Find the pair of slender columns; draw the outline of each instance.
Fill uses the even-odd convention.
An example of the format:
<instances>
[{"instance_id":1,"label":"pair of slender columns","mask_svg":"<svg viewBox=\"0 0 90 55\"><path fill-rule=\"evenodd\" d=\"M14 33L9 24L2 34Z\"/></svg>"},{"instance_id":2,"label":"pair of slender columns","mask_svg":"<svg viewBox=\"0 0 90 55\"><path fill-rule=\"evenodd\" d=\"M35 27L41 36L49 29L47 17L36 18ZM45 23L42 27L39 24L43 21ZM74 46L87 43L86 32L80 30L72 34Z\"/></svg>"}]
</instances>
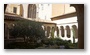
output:
<instances>
[{"instance_id":1,"label":"pair of slender columns","mask_svg":"<svg viewBox=\"0 0 90 55\"><path fill-rule=\"evenodd\" d=\"M64 36L62 38L62 34L61 31L60 26L56 26L58 27L58 29L54 31L54 38L60 38L64 40L71 40L72 43L75 43L75 39L74 41L73 36L74 34L72 30L72 25L69 26L70 30L70 38L68 38L67 33L68 35L67 31L66 26L62 26L64 27L64 34L63 32ZM51 36L52 28L53 27L49 27L50 30L46 29L45 32L45 36L47 36L49 38L53 36ZM47 27L46 26L46 28L47 28ZM54 26L54 28L55 28L55 27ZM59 33L58 34L58 32L59 32Z\"/></svg>"},{"instance_id":2,"label":"pair of slender columns","mask_svg":"<svg viewBox=\"0 0 90 55\"><path fill-rule=\"evenodd\" d=\"M63 39L64 40L71 40L72 44L73 43L75 42L73 38L74 32L73 34L72 27L73 26L69 26L70 28L70 38L68 38L67 33L68 35L67 30L65 27L67 26L64 27L63 25L64 29L64 34L63 32L64 36L62 36L61 30L58 26L59 30L58 28L59 32L59 38ZM57 32L55 33L57 34ZM56 36L57 36L58 35L56 35Z\"/></svg>"},{"instance_id":3,"label":"pair of slender columns","mask_svg":"<svg viewBox=\"0 0 90 55\"><path fill-rule=\"evenodd\" d=\"M44 27L45 32L45 36L49 38L51 37L51 31L52 27L49 26L49 29L46 25L46 27Z\"/></svg>"}]
</instances>

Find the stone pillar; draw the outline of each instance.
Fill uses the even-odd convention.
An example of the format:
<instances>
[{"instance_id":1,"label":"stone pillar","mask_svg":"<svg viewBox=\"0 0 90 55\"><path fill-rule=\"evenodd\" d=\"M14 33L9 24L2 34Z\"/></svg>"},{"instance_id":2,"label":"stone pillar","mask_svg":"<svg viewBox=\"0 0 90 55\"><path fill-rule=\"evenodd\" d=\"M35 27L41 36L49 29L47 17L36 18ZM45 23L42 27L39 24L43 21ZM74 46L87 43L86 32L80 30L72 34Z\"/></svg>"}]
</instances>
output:
<instances>
[{"instance_id":1,"label":"stone pillar","mask_svg":"<svg viewBox=\"0 0 90 55\"><path fill-rule=\"evenodd\" d=\"M45 34L46 37L47 35L47 26L44 26Z\"/></svg>"},{"instance_id":2,"label":"stone pillar","mask_svg":"<svg viewBox=\"0 0 90 55\"><path fill-rule=\"evenodd\" d=\"M54 33L55 35L55 27L52 26L51 31L51 37L54 38L55 37Z\"/></svg>"},{"instance_id":3,"label":"stone pillar","mask_svg":"<svg viewBox=\"0 0 90 55\"><path fill-rule=\"evenodd\" d=\"M50 27L49 38L51 37L51 31L52 27Z\"/></svg>"},{"instance_id":4,"label":"stone pillar","mask_svg":"<svg viewBox=\"0 0 90 55\"><path fill-rule=\"evenodd\" d=\"M57 37L57 25L55 28L55 32L54 33L56 39Z\"/></svg>"},{"instance_id":5,"label":"stone pillar","mask_svg":"<svg viewBox=\"0 0 90 55\"><path fill-rule=\"evenodd\" d=\"M70 35L71 41L73 44L73 33L72 26L70 26Z\"/></svg>"},{"instance_id":6,"label":"stone pillar","mask_svg":"<svg viewBox=\"0 0 90 55\"><path fill-rule=\"evenodd\" d=\"M61 33L61 28L59 28L59 37L62 38Z\"/></svg>"},{"instance_id":7,"label":"stone pillar","mask_svg":"<svg viewBox=\"0 0 90 55\"><path fill-rule=\"evenodd\" d=\"M72 7L73 5L76 9L78 21L78 48L80 49L84 49L84 4L71 4Z\"/></svg>"}]
</instances>

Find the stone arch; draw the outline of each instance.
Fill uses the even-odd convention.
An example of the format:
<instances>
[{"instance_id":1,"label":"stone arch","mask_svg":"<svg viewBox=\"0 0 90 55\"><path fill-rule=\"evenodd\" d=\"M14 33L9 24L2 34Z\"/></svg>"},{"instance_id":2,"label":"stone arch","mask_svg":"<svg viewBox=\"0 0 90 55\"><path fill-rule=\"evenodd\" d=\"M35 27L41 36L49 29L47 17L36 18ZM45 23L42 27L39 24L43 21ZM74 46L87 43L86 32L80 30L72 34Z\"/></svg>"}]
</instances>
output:
<instances>
[{"instance_id":1,"label":"stone arch","mask_svg":"<svg viewBox=\"0 0 90 55\"><path fill-rule=\"evenodd\" d=\"M72 28L73 33L73 37L78 38L78 30L76 25L73 25Z\"/></svg>"},{"instance_id":2,"label":"stone arch","mask_svg":"<svg viewBox=\"0 0 90 55\"><path fill-rule=\"evenodd\" d=\"M20 4L20 16L22 16L23 18L24 14L23 16L24 11L23 6L24 5Z\"/></svg>"},{"instance_id":3,"label":"stone arch","mask_svg":"<svg viewBox=\"0 0 90 55\"><path fill-rule=\"evenodd\" d=\"M66 28L67 34L66 34L69 39L71 35L71 34L69 25L68 27L67 25Z\"/></svg>"},{"instance_id":4,"label":"stone arch","mask_svg":"<svg viewBox=\"0 0 90 55\"><path fill-rule=\"evenodd\" d=\"M28 18L32 18L35 19L36 17L36 5L34 4L29 4L28 7Z\"/></svg>"},{"instance_id":5,"label":"stone arch","mask_svg":"<svg viewBox=\"0 0 90 55\"><path fill-rule=\"evenodd\" d=\"M64 32L64 27L62 26L60 26L61 34L61 35L63 38L65 33Z\"/></svg>"},{"instance_id":6,"label":"stone arch","mask_svg":"<svg viewBox=\"0 0 90 55\"><path fill-rule=\"evenodd\" d=\"M76 12L75 7L70 6L70 4L65 4L65 7L68 9L65 9L65 13L69 14L68 13Z\"/></svg>"}]
</instances>

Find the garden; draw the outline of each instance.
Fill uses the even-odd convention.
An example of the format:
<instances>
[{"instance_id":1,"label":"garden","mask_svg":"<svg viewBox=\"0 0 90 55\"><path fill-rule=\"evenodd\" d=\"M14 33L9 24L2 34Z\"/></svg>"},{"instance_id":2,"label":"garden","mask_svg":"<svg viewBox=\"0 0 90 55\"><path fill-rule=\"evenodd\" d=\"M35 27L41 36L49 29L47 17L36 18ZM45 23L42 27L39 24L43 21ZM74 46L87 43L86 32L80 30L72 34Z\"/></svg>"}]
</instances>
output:
<instances>
[{"instance_id":1,"label":"garden","mask_svg":"<svg viewBox=\"0 0 90 55\"><path fill-rule=\"evenodd\" d=\"M45 29L44 31L42 27L43 23L33 21L25 20L20 20L18 21L17 21L13 23L15 25L13 26L9 29L9 33L11 37L12 35L15 40L13 42L9 43L8 43L6 48L9 49L76 49L77 47L77 43L71 43L70 39L69 41L60 39L60 38L47 38L45 35ZM18 42L19 38L23 39L20 41L19 40ZM51 36L53 37L53 35Z\"/></svg>"}]
</instances>

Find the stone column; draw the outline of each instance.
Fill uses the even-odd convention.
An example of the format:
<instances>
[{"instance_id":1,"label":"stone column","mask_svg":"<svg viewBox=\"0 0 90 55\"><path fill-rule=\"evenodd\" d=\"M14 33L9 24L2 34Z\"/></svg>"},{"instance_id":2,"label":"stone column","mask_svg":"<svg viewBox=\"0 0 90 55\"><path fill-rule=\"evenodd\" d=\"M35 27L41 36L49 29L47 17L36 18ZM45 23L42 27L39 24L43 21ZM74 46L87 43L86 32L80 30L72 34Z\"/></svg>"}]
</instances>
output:
<instances>
[{"instance_id":1,"label":"stone column","mask_svg":"<svg viewBox=\"0 0 90 55\"><path fill-rule=\"evenodd\" d=\"M55 32L54 33L56 39L57 36L57 27L55 27Z\"/></svg>"},{"instance_id":2,"label":"stone column","mask_svg":"<svg viewBox=\"0 0 90 55\"><path fill-rule=\"evenodd\" d=\"M78 21L78 48L80 49L84 49L84 4L71 4L72 7L73 5L76 9Z\"/></svg>"},{"instance_id":3,"label":"stone column","mask_svg":"<svg viewBox=\"0 0 90 55\"><path fill-rule=\"evenodd\" d=\"M72 26L70 26L70 35L71 41L73 44L73 33Z\"/></svg>"},{"instance_id":4,"label":"stone column","mask_svg":"<svg viewBox=\"0 0 90 55\"><path fill-rule=\"evenodd\" d=\"M54 38L55 36L55 27L52 27L51 30L51 37Z\"/></svg>"},{"instance_id":5,"label":"stone column","mask_svg":"<svg viewBox=\"0 0 90 55\"><path fill-rule=\"evenodd\" d=\"M23 4L23 8L24 12L23 10L23 16L24 18L28 18L28 14L29 10L28 11L29 6L28 8L29 5L27 4Z\"/></svg>"},{"instance_id":6,"label":"stone column","mask_svg":"<svg viewBox=\"0 0 90 55\"><path fill-rule=\"evenodd\" d=\"M45 36L47 36L47 26L44 26Z\"/></svg>"},{"instance_id":7,"label":"stone column","mask_svg":"<svg viewBox=\"0 0 90 55\"><path fill-rule=\"evenodd\" d=\"M59 28L59 37L62 38L61 33L61 28Z\"/></svg>"},{"instance_id":8,"label":"stone column","mask_svg":"<svg viewBox=\"0 0 90 55\"><path fill-rule=\"evenodd\" d=\"M51 37L51 27L50 27L49 38Z\"/></svg>"}]
</instances>

